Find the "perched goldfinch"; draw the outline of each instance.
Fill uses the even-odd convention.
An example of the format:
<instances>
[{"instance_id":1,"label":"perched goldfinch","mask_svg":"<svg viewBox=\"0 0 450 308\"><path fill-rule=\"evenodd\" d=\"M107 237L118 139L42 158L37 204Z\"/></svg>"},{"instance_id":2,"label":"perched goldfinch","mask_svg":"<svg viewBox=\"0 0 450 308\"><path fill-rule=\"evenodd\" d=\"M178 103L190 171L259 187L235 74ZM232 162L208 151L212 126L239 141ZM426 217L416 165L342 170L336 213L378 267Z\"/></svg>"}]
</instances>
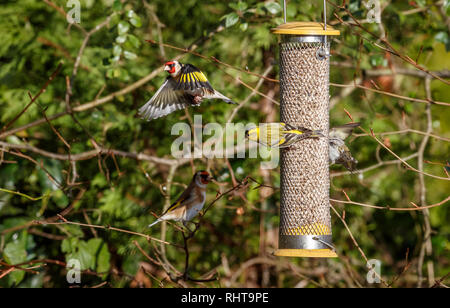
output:
<instances>
[{"instance_id":1,"label":"perched goldfinch","mask_svg":"<svg viewBox=\"0 0 450 308\"><path fill-rule=\"evenodd\" d=\"M290 146L296 142L308 138L313 138L324 137L320 130L312 130L307 128L301 127L296 128L286 123L264 123L254 128L250 129L245 132L245 137L250 140L255 141L269 147L280 148L285 148Z\"/></svg>"},{"instance_id":2,"label":"perched goldfinch","mask_svg":"<svg viewBox=\"0 0 450 308\"><path fill-rule=\"evenodd\" d=\"M219 99L230 104L235 104L232 100L215 90L213 88L202 71L193 65L189 64L183 64L177 61L170 61L165 63L164 69L169 75L163 84L149 101L139 109L139 115L143 118L149 121L169 114L177 110L183 109L192 106L199 106L203 99Z\"/></svg>"},{"instance_id":3,"label":"perched goldfinch","mask_svg":"<svg viewBox=\"0 0 450 308\"><path fill-rule=\"evenodd\" d=\"M186 223L194 218L203 209L206 199L206 186L212 179L208 172L204 171L197 171L195 174L190 184L187 188L175 202L154 222L147 227L151 227L159 222L168 220L181 221L186 227Z\"/></svg>"},{"instance_id":4,"label":"perched goldfinch","mask_svg":"<svg viewBox=\"0 0 450 308\"><path fill-rule=\"evenodd\" d=\"M311 138L324 137L320 130L312 130L302 127L296 128L288 124L282 123L267 123L245 131L245 137L269 147L278 148L286 148L297 142L306 138ZM349 149L345 144L345 139L350 136L354 128L359 126L361 123L351 123L331 128L329 134L329 158L330 164L341 164L350 171L356 170L357 159L353 158Z\"/></svg>"},{"instance_id":5,"label":"perched goldfinch","mask_svg":"<svg viewBox=\"0 0 450 308\"><path fill-rule=\"evenodd\" d=\"M359 123L351 123L340 126L333 127L329 133L329 156L330 164L341 164L350 171L356 170L356 164L359 162L354 158L353 158L349 149L345 143L345 139L352 134L354 128L359 126L361 124Z\"/></svg>"}]
</instances>

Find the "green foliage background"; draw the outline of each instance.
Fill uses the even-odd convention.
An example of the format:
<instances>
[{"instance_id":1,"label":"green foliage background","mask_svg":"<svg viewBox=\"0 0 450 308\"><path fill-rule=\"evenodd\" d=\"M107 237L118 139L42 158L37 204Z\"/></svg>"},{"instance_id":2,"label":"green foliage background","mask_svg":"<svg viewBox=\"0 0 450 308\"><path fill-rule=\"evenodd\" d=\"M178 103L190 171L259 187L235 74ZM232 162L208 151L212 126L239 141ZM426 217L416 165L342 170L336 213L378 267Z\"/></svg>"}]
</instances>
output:
<instances>
[{"instance_id":1,"label":"green foliage background","mask_svg":"<svg viewBox=\"0 0 450 308\"><path fill-rule=\"evenodd\" d=\"M111 156L94 157L77 163L79 185L70 188L66 180L71 171L71 163L24 151L39 164L4 152L0 158L17 163L0 163L0 188L42 198L35 201L0 190L0 260L10 265L40 259L65 260L79 258L83 268L101 275L82 275L82 285L94 285L106 280L109 286L122 287L141 285L158 287L164 273L161 267L152 265L145 279L137 273L146 259L133 242L137 241L150 255L154 248L143 237L99 229L95 235L90 229L74 225L40 225L8 230L35 220L53 216L72 204L74 208L66 219L87 224L86 214L95 225L112 226L160 237L160 226L149 230L145 227L155 219L149 212L161 213L165 199L159 186L165 184L169 171L168 166L116 156L118 168ZM71 105L75 107L121 89L146 76L170 59L181 54L176 50L164 47L165 57L158 46L144 42L150 38L183 48L201 40L197 52L217 58L226 63L261 74L277 57L277 38L269 29L282 23L281 5L274 1L143 1L81 0L81 26L88 31L113 14L108 25L91 36L81 58L81 64L72 85ZM341 258L333 260L277 259L270 256L276 248L276 228L278 224L279 192L262 199L258 189L245 191L246 203L238 196L226 197L217 202L204 218L204 223L191 242L191 276L198 277L216 268L219 281L203 284L210 287L225 286L231 280L223 263L226 259L232 272L236 271L248 260L261 256L284 264L288 262L306 271L301 276L287 267L258 264L245 269L231 286L263 286L292 287L308 276L306 286L328 286L343 287L365 285L366 265L340 220L333 214L333 239ZM44 2L36 0L0 1L0 129L12 120L30 101L28 91L35 96L61 62L62 70L38 99L12 126L18 127L50 115L65 111L66 76L71 76L76 57L84 38L82 31L70 25L59 12ZM125 95L119 95L106 104L75 114L80 125L67 115L51 121L71 147L71 154L93 150L92 139L106 148L170 158L170 146L176 137L170 135L171 126L180 121L188 122L183 110L149 123L137 118L137 109L149 99L166 77L162 72L148 83ZM367 257L382 260L382 277L390 281L404 270L406 250L412 265L394 286L415 286L417 282L417 260L423 240L424 217L420 211L393 212L352 205L333 204L341 214L345 207L345 220ZM430 70L441 70L450 68L448 22L450 7L448 0L438 7L434 1L381 1L384 8L382 19L388 38L395 48L414 59ZM409 128L426 131L425 105L357 89L339 100L330 111L331 125L348 123L344 108L366 129L372 128L376 134ZM358 175L343 175L332 178L331 198L345 200L342 189L355 201L381 206L411 207L410 201L420 205L418 174L392 163ZM328 20L342 32L332 45L330 82L348 84L357 76L368 82L367 71L392 67L415 69L393 56L389 59L383 50L357 35L359 30L339 23L332 13L344 15L329 5ZM236 81L235 76L251 86L257 85L258 77L221 66L192 55L184 55L182 61L201 67L216 89L240 103L252 92ZM436 279L449 272L449 215L448 203L430 210L433 251L424 261L432 262ZM67 287L65 267L49 264L36 275L17 270L0 279L0 287ZM48 124L43 123L0 140L13 144L28 144L53 153L67 154L67 149ZM392 160L392 155L367 136L352 139L350 146L361 170L377 163L377 159ZM288 21L321 21L322 1L291 0L288 4ZM384 140L402 158L417 151L424 135L409 133L385 136ZM415 98L426 98L423 79L404 75L395 75L392 80L394 93ZM224 124L233 110L230 105L204 101L201 107L189 110L190 115L203 114L203 123L214 122ZM237 114L235 122L266 122L268 114L262 106L264 98L256 94ZM229 159L238 180L249 175L261 182L265 181L257 159ZM425 160L446 165L449 153L449 142L431 137L424 154ZM433 134L449 138L450 108L432 104ZM425 177L427 205L439 202L448 196L449 182ZM215 177L232 186L229 171L224 160L195 160L196 169L210 168ZM170 193L172 202L182 191L193 175L189 163L176 170ZM434 79L431 83L432 96L435 101L450 102L449 85ZM182 272L184 265L184 252L167 246L167 259ZM358 1L346 1L348 7L357 18L364 18L368 10ZM445 177L442 165L425 164L425 172ZM166 241L182 244L179 232L168 226ZM270 172L270 185L279 187L279 168ZM260 92L279 91L277 84L264 82ZM39 165L43 166L63 187L56 187ZM380 34L378 24L364 24L369 30ZM339 95L343 88L331 87L331 97ZM66 1L54 0L55 4L67 11ZM213 200L218 186L208 191L208 200ZM221 23L226 28L206 39ZM319 274L311 269L324 267L326 272ZM278 78L277 65L269 77ZM332 166L332 172L344 171L341 167ZM418 13L404 14L409 10L417 8ZM75 200L80 191L85 191L80 200ZM264 215L254 208L269 210ZM417 168L417 159L408 162ZM147 179L143 170L147 172L153 184ZM165 279L164 286L174 286ZM266 102L273 110L279 107ZM266 238L259 236L262 227Z\"/></svg>"}]
</instances>

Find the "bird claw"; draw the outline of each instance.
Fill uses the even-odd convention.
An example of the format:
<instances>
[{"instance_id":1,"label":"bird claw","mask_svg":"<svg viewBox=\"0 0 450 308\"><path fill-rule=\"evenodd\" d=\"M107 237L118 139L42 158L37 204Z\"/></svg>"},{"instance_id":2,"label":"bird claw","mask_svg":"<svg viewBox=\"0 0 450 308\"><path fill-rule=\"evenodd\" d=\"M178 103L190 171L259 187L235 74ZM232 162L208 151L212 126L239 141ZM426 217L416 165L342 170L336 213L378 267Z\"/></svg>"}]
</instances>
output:
<instances>
[{"instance_id":1,"label":"bird claw","mask_svg":"<svg viewBox=\"0 0 450 308\"><path fill-rule=\"evenodd\" d=\"M184 222L183 224L184 230L185 228L188 233L192 233L192 232L189 227L188 228L187 222Z\"/></svg>"},{"instance_id":2,"label":"bird claw","mask_svg":"<svg viewBox=\"0 0 450 308\"><path fill-rule=\"evenodd\" d=\"M193 100L196 105L199 105L201 102L203 98L201 97L203 96L199 96L197 95L196 97L195 95Z\"/></svg>"},{"instance_id":3,"label":"bird claw","mask_svg":"<svg viewBox=\"0 0 450 308\"><path fill-rule=\"evenodd\" d=\"M196 222L191 221L187 222L184 222L183 225L186 230L188 233L189 234L188 237L192 236L196 231L199 228L200 222ZM188 223L192 223L194 226L195 224L195 226L194 230L192 230L188 227Z\"/></svg>"}]
</instances>

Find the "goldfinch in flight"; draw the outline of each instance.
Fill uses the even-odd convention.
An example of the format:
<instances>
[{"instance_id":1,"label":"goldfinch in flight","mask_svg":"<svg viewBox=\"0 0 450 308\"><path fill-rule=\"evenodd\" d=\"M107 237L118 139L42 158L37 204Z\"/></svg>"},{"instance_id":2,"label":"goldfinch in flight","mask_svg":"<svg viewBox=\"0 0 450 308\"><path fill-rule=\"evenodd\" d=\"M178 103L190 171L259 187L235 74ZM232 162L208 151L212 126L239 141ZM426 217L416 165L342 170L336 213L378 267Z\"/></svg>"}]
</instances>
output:
<instances>
[{"instance_id":1,"label":"goldfinch in flight","mask_svg":"<svg viewBox=\"0 0 450 308\"><path fill-rule=\"evenodd\" d=\"M198 215L204 206L206 199L206 186L212 179L208 172L204 171L197 171L195 174L190 184L187 188L175 202L154 222L147 227L151 227L159 222L168 220L181 221L185 227L186 223Z\"/></svg>"},{"instance_id":2,"label":"goldfinch in flight","mask_svg":"<svg viewBox=\"0 0 450 308\"><path fill-rule=\"evenodd\" d=\"M329 136L329 156L330 164L340 164L350 171L356 170L356 164L359 162L354 158L353 158L349 149L345 143L345 139L352 134L353 130L360 125L359 121L358 123L349 123L341 126L337 126L330 129Z\"/></svg>"},{"instance_id":3,"label":"goldfinch in flight","mask_svg":"<svg viewBox=\"0 0 450 308\"><path fill-rule=\"evenodd\" d=\"M312 130L307 128L301 127L297 128L293 126L286 123L264 123L254 128L250 129L245 132L245 137L250 140L255 141L269 147L278 148L285 148L290 146L296 142L308 138L313 138L324 137L320 130Z\"/></svg>"},{"instance_id":4,"label":"goldfinch in flight","mask_svg":"<svg viewBox=\"0 0 450 308\"><path fill-rule=\"evenodd\" d=\"M203 99L219 99L229 104L237 104L230 99L214 89L208 81L204 73L192 64L183 64L174 60L165 63L164 69L169 75L163 84L149 101L139 109L139 115L143 118L149 121L161 117L165 116L177 110L183 109L192 106L199 106Z\"/></svg>"}]
</instances>

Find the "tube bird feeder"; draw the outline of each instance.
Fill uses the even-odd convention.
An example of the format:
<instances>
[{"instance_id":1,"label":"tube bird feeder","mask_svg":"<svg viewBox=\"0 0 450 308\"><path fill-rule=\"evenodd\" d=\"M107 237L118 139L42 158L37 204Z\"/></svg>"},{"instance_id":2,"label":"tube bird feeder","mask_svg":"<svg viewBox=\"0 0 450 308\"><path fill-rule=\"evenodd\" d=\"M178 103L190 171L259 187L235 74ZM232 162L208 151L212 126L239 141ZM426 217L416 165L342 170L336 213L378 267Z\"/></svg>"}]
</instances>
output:
<instances>
[{"instance_id":1,"label":"tube bird feeder","mask_svg":"<svg viewBox=\"0 0 450 308\"><path fill-rule=\"evenodd\" d=\"M329 150L328 137L317 139L306 139L296 143L289 147L281 150L281 197L279 239L279 246L274 255L280 256L299 257L337 257L332 244L329 193ZM289 22L272 29L273 33L281 35L279 47L280 79L280 112L281 122L288 123L297 127L305 127L316 130L320 129L328 136L329 124L329 43L328 36L339 35L339 31L324 23L310 22Z\"/></svg>"}]
</instances>

